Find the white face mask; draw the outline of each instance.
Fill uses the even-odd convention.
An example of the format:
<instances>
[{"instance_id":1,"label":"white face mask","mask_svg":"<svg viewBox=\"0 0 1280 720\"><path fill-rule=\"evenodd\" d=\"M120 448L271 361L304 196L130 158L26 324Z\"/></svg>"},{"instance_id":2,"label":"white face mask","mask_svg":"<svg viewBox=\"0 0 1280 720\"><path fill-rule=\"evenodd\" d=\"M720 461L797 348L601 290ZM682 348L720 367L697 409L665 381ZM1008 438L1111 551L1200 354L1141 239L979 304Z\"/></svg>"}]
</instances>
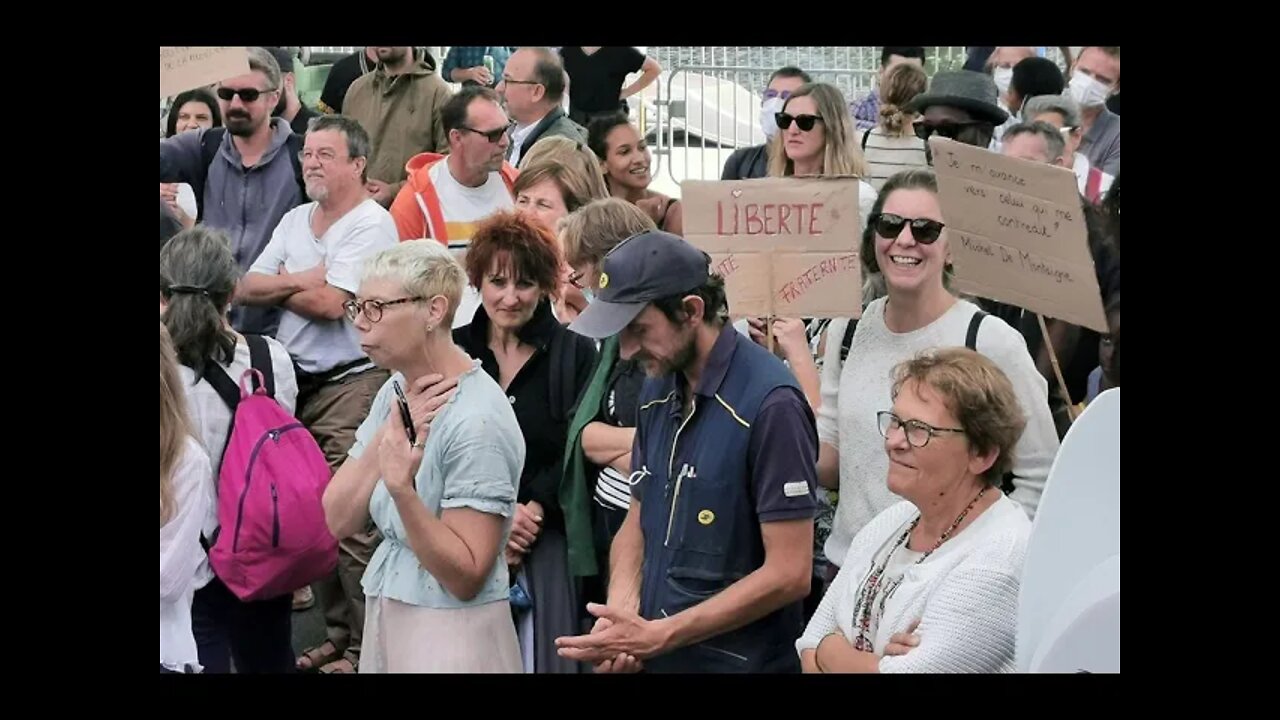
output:
<instances>
[{"instance_id":1,"label":"white face mask","mask_svg":"<svg viewBox=\"0 0 1280 720\"><path fill-rule=\"evenodd\" d=\"M994 69L993 78L999 92L1000 96L1004 96L1009 90L1013 76L1013 68L1008 68L998 67Z\"/></svg>"},{"instance_id":2,"label":"white face mask","mask_svg":"<svg viewBox=\"0 0 1280 720\"><path fill-rule=\"evenodd\" d=\"M767 139L772 139L779 129L776 123L775 115L783 110L786 101L780 97L774 97L768 99L763 102L760 113L760 126L762 131Z\"/></svg>"},{"instance_id":3,"label":"white face mask","mask_svg":"<svg viewBox=\"0 0 1280 720\"><path fill-rule=\"evenodd\" d=\"M1096 79L1077 70L1072 76L1069 85L1071 96L1083 107L1097 107L1105 103L1110 91L1109 87Z\"/></svg>"}]
</instances>

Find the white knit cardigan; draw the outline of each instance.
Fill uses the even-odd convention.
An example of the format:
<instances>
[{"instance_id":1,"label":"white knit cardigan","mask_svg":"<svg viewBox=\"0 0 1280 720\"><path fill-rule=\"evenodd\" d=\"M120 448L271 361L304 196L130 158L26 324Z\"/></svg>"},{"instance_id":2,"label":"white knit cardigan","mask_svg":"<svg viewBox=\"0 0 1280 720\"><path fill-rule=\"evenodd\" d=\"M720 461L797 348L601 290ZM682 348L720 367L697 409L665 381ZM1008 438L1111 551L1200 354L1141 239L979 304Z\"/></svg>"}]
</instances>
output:
<instances>
[{"instance_id":1,"label":"white knit cardigan","mask_svg":"<svg viewBox=\"0 0 1280 720\"><path fill-rule=\"evenodd\" d=\"M920 564L907 567L902 583L887 603L873 635L874 652L882 655L890 637L919 619L920 644L903 656L881 658L878 669L883 673L1013 672L1019 585L1031 523L1016 502L1002 495L997 502ZM839 632L852 642L856 595L876 553L894 540L919 513L915 506L905 500L882 512L855 536L842 567L801 638L796 643L797 652L815 648L830 633Z\"/></svg>"}]
</instances>

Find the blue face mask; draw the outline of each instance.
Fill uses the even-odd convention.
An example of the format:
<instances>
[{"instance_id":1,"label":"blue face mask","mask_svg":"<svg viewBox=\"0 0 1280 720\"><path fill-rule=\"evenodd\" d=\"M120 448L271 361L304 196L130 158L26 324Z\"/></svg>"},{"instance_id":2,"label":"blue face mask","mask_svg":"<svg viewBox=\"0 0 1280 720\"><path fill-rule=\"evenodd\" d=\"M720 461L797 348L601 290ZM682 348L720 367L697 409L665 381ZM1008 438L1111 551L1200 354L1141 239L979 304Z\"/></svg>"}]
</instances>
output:
<instances>
[{"instance_id":1,"label":"blue face mask","mask_svg":"<svg viewBox=\"0 0 1280 720\"><path fill-rule=\"evenodd\" d=\"M581 292L588 305L594 301L595 297L593 290L589 288L583 288Z\"/></svg>"}]
</instances>

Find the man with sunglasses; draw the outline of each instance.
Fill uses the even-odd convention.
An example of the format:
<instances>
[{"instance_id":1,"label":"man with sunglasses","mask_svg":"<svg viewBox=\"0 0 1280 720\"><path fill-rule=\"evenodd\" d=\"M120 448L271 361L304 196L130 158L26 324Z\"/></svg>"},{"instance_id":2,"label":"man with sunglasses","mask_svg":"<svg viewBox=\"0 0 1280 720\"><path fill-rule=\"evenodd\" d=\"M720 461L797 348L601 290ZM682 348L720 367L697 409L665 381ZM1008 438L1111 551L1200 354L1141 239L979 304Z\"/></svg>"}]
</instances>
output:
<instances>
[{"instance_id":1,"label":"man with sunglasses","mask_svg":"<svg viewBox=\"0 0 1280 720\"><path fill-rule=\"evenodd\" d=\"M928 138L935 134L966 144L986 149L990 147L995 128L1003 124L1010 115L997 104L998 90L991 75L965 70L939 73L933 77L929 90L913 99L904 109L909 112L922 114L914 126L917 136L925 141L926 158L932 166L932 159Z\"/></svg>"},{"instance_id":2,"label":"man with sunglasses","mask_svg":"<svg viewBox=\"0 0 1280 720\"><path fill-rule=\"evenodd\" d=\"M451 94L450 88L435 70L435 61L415 47L374 47L379 60L376 70L355 80L348 90L343 103L343 113L359 122L370 136L373 146L369 161L367 191L384 207L390 207L406 178L406 163L415 155L426 152L445 152L449 145L440 118L443 106Z\"/></svg>"},{"instance_id":3,"label":"man with sunglasses","mask_svg":"<svg viewBox=\"0 0 1280 720\"><path fill-rule=\"evenodd\" d=\"M407 164L409 176L390 208L402 241L432 238L452 249L461 261L477 224L496 211L514 209L514 184L517 172L505 159L510 140L511 123L501 106L499 96L493 89L477 85L464 87L441 108L440 121L448 143L448 156L428 152L414 156ZM468 285L454 318L454 328L469 324L479 303L479 291Z\"/></svg>"},{"instance_id":4,"label":"man with sunglasses","mask_svg":"<svg viewBox=\"0 0 1280 720\"><path fill-rule=\"evenodd\" d=\"M537 141L545 137L562 136L584 145L587 141L586 130L566 116L562 108L566 75L558 55L547 47L528 47L517 50L510 58L503 69L497 91L504 101L507 111L516 124L511 133L511 142L508 148L508 162L518 168L520 160Z\"/></svg>"},{"instance_id":5,"label":"man with sunglasses","mask_svg":"<svg viewBox=\"0 0 1280 720\"><path fill-rule=\"evenodd\" d=\"M305 200L296 154L302 147L301 137L294 135L287 122L271 118L271 112L278 102L282 80L280 66L265 48L253 47L248 50L249 73L222 81L217 89L225 127L181 133L160 142L160 182L189 183L196 193L201 223L226 231L230 237L233 254L242 270L248 270L257 259L283 216ZM274 335L281 316L277 308L235 306L229 316L234 328L243 333Z\"/></svg>"},{"instance_id":6,"label":"man with sunglasses","mask_svg":"<svg viewBox=\"0 0 1280 720\"><path fill-rule=\"evenodd\" d=\"M361 125L345 115L325 115L313 122L300 156L311 201L284 215L266 248L236 288L236 303L283 308L278 337L295 362L299 389L296 416L316 438L333 472L341 466L373 399L389 375L372 364L361 347L358 334L346 318L344 304L355 296L365 260L395 245L399 242L391 215L364 191L371 141ZM338 574L314 586L326 616L328 641L315 652L309 652L299 659L300 669L315 670L329 662L340 663L329 671L352 672L359 662L364 596L359 580L379 539L368 532L340 539Z\"/></svg>"},{"instance_id":7,"label":"man with sunglasses","mask_svg":"<svg viewBox=\"0 0 1280 720\"><path fill-rule=\"evenodd\" d=\"M765 139L764 144L736 149L727 160L722 173L722 180L740 180L768 177L768 145L779 129L775 116L782 110L791 93L804 84L812 82L811 76L800 68L793 66L785 66L773 72L769 79L768 85L762 97L760 116L760 127Z\"/></svg>"}]
</instances>

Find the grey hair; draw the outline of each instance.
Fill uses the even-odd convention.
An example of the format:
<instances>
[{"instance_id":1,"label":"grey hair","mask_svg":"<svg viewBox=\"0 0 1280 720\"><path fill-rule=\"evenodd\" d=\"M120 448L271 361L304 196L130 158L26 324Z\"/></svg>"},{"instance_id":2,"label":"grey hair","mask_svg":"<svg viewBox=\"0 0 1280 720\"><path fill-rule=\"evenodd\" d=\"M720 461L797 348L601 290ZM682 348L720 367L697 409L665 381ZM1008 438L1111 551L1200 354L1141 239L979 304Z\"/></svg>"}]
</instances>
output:
<instances>
[{"instance_id":1,"label":"grey hair","mask_svg":"<svg viewBox=\"0 0 1280 720\"><path fill-rule=\"evenodd\" d=\"M330 115L326 114L312 118L308 123L307 133L332 130L340 132L346 140L348 154L352 159L359 158L364 158L366 162L365 170L362 174L362 180L367 181L367 162L371 152L371 141L367 132L359 122L349 116L341 115Z\"/></svg>"},{"instance_id":2,"label":"grey hair","mask_svg":"<svg viewBox=\"0 0 1280 720\"><path fill-rule=\"evenodd\" d=\"M1041 121L1042 122L1018 123L1007 129L1002 138L1002 142L1006 143L1017 136L1029 134L1038 135L1044 138L1049 156L1045 162L1053 163L1063 157L1065 149L1065 140L1060 130L1052 125Z\"/></svg>"},{"instance_id":3,"label":"grey hair","mask_svg":"<svg viewBox=\"0 0 1280 720\"><path fill-rule=\"evenodd\" d=\"M166 303L163 321L171 337L180 362L192 368L200 375L207 361L228 363L234 358L235 335L224 326L224 317L241 272L231 251L229 237L224 231L197 225L174 236L160 252L160 289Z\"/></svg>"},{"instance_id":4,"label":"grey hair","mask_svg":"<svg viewBox=\"0 0 1280 720\"><path fill-rule=\"evenodd\" d=\"M446 329L450 327L467 281L463 267L448 249L436 240L427 239L403 242L379 253L367 260L362 272L362 282L374 279L396 280L411 295L428 299L438 295L444 297L448 304L442 324Z\"/></svg>"},{"instance_id":5,"label":"grey hair","mask_svg":"<svg viewBox=\"0 0 1280 720\"><path fill-rule=\"evenodd\" d=\"M278 62L270 52L262 47L248 47L247 51L250 70L262 73L266 76L270 91L279 91L282 87L282 72Z\"/></svg>"}]
</instances>

